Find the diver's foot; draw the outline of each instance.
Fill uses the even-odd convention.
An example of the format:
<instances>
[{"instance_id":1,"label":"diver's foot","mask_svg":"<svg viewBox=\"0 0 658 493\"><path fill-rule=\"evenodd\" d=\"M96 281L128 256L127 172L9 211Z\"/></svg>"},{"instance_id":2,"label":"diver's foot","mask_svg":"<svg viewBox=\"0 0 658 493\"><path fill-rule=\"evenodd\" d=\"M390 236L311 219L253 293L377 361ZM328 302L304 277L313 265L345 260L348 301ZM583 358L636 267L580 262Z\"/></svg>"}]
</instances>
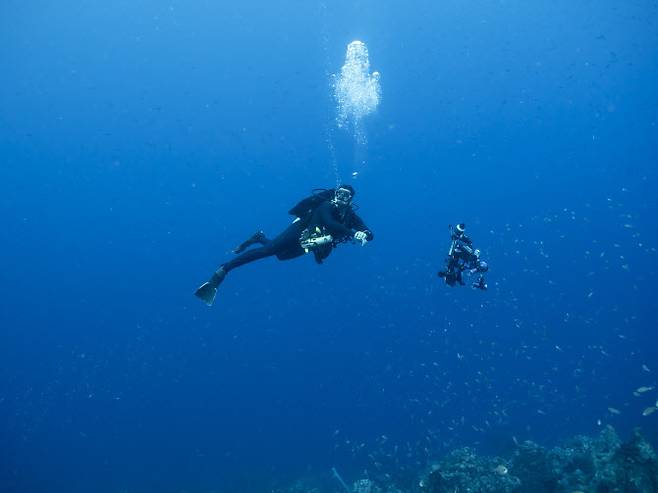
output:
<instances>
[{"instance_id":1,"label":"diver's foot","mask_svg":"<svg viewBox=\"0 0 658 493\"><path fill-rule=\"evenodd\" d=\"M254 233L251 237L242 243L237 247L233 251L234 254L239 254L241 253L255 243L264 244L266 240L265 232L261 231L257 231L259 232Z\"/></svg>"},{"instance_id":2,"label":"diver's foot","mask_svg":"<svg viewBox=\"0 0 658 493\"><path fill-rule=\"evenodd\" d=\"M207 306L212 306L216 297L217 289L226 276L227 273L224 267L220 267L213 275L210 280L204 283L195 291L195 295L205 302Z\"/></svg>"}]
</instances>

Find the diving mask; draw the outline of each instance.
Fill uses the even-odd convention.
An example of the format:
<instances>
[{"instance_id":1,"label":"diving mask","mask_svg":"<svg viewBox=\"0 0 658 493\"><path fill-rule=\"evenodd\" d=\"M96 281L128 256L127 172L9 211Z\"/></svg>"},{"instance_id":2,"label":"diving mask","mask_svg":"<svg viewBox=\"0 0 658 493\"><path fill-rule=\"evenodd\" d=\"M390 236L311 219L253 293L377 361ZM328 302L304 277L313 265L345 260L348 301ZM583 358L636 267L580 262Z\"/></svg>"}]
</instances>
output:
<instances>
[{"instance_id":1,"label":"diving mask","mask_svg":"<svg viewBox=\"0 0 658 493\"><path fill-rule=\"evenodd\" d=\"M345 206L350 204L352 197L352 192L345 188L338 188L335 192L334 201L336 204Z\"/></svg>"}]
</instances>

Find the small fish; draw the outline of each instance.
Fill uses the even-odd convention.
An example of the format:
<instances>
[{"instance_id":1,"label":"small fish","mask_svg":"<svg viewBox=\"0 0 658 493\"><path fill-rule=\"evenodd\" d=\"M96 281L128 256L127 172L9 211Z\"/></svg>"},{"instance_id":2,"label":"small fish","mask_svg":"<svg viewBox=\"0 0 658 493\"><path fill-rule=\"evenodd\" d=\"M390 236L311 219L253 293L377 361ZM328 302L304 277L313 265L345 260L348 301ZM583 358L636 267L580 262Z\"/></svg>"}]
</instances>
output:
<instances>
[{"instance_id":1,"label":"small fish","mask_svg":"<svg viewBox=\"0 0 658 493\"><path fill-rule=\"evenodd\" d=\"M637 387L636 392L640 393L644 393L652 390L655 388L652 386L642 386L638 388Z\"/></svg>"},{"instance_id":2,"label":"small fish","mask_svg":"<svg viewBox=\"0 0 658 493\"><path fill-rule=\"evenodd\" d=\"M647 372L650 372L650 370L645 363L644 365L643 363L642 368L643 370Z\"/></svg>"},{"instance_id":3,"label":"small fish","mask_svg":"<svg viewBox=\"0 0 658 493\"><path fill-rule=\"evenodd\" d=\"M607 407L608 411L612 414L616 414L617 415L621 414L621 413L618 409L611 407Z\"/></svg>"},{"instance_id":4,"label":"small fish","mask_svg":"<svg viewBox=\"0 0 658 493\"><path fill-rule=\"evenodd\" d=\"M648 416L655 412L658 409L655 407L646 407L642 413L643 416Z\"/></svg>"},{"instance_id":5,"label":"small fish","mask_svg":"<svg viewBox=\"0 0 658 493\"><path fill-rule=\"evenodd\" d=\"M502 465L499 465L494 468L494 472L502 476L507 474L508 472L508 468L504 465L500 464Z\"/></svg>"}]
</instances>

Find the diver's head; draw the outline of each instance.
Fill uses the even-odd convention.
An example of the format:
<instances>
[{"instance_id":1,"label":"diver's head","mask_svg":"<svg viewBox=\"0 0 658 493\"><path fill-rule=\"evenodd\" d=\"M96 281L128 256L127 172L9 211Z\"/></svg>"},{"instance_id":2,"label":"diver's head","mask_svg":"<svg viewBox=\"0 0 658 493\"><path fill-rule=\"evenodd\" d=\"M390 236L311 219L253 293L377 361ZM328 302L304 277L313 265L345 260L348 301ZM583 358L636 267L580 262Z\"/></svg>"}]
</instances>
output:
<instances>
[{"instance_id":1,"label":"diver's head","mask_svg":"<svg viewBox=\"0 0 658 493\"><path fill-rule=\"evenodd\" d=\"M463 235L465 231L465 227L466 227L464 223L460 223L456 225L455 230L457 235L459 236Z\"/></svg>"},{"instance_id":2,"label":"diver's head","mask_svg":"<svg viewBox=\"0 0 658 493\"><path fill-rule=\"evenodd\" d=\"M488 270L488 266L487 262L483 261L479 261L478 263L478 267L477 268L478 272L487 272Z\"/></svg>"},{"instance_id":3,"label":"diver's head","mask_svg":"<svg viewBox=\"0 0 658 493\"><path fill-rule=\"evenodd\" d=\"M341 184L335 191L333 202L340 207L345 207L350 205L355 192L354 188L348 184Z\"/></svg>"}]
</instances>

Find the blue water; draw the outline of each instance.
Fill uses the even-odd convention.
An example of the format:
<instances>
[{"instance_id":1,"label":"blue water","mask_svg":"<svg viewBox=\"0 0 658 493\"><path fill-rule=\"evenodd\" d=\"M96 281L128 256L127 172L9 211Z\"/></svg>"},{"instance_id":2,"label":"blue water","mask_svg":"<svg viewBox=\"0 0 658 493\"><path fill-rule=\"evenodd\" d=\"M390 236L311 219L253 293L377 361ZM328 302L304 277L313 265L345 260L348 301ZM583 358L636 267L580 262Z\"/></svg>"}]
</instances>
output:
<instances>
[{"instance_id":1,"label":"blue water","mask_svg":"<svg viewBox=\"0 0 658 493\"><path fill-rule=\"evenodd\" d=\"M637 425L658 445L658 414L641 415L658 397L656 389L633 396L635 388L658 384L658 348L655 323L658 231L658 5L652 1L482 1L234 2L189 1L29 2L6 0L0 7L0 269L0 492L96 492L267 491L307 475L326 475L334 465L347 480L388 473L403 483L454 446L470 445L486 453L503 453L516 440L533 439L547 446L575 434L594 434L609 423L625 436ZM377 237L368 246L343 245L320 267L307 257L286 262L267 259L232 272L220 289L215 307L208 308L191 294L244 238L260 227L273 236L291 221L285 212L314 187L334 186L333 144L341 177L348 181L355 164L352 135L335 127L329 75L338 71L352 39L368 43L372 68L382 73L382 104L364 121L368 137L366 164L355 181L360 214ZM488 292L444 286L436 276L448 245L448 224L462 221L491 266Z\"/></svg>"}]
</instances>

